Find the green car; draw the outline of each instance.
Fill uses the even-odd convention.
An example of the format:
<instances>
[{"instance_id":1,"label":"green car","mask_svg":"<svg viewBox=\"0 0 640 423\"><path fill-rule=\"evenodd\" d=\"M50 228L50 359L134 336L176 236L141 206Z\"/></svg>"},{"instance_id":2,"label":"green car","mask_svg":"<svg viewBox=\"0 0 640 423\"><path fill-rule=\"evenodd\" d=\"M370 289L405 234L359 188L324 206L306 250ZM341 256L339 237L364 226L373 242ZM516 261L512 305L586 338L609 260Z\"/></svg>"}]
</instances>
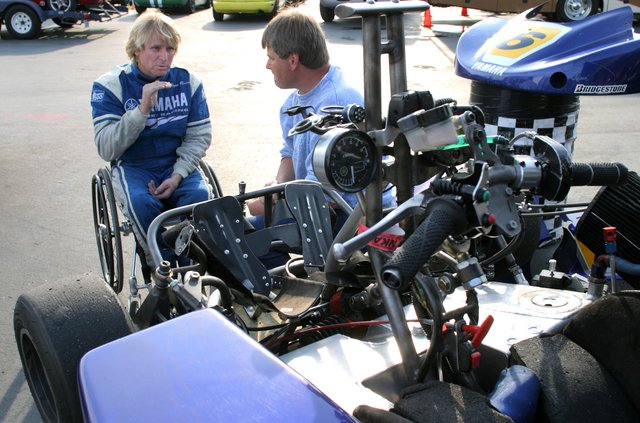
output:
<instances>
[{"instance_id":1,"label":"green car","mask_svg":"<svg viewBox=\"0 0 640 423\"><path fill-rule=\"evenodd\" d=\"M224 17L224 14L266 14L268 18L274 17L278 12L287 2L286 0L212 0L213 12L214 21L222 21Z\"/></svg>"},{"instance_id":2,"label":"green car","mask_svg":"<svg viewBox=\"0 0 640 423\"><path fill-rule=\"evenodd\" d=\"M163 10L180 10L190 14L195 12L197 8L201 8L206 9L211 7L211 0L133 0L134 7L137 13L140 14L144 12L148 8L157 8Z\"/></svg>"}]
</instances>

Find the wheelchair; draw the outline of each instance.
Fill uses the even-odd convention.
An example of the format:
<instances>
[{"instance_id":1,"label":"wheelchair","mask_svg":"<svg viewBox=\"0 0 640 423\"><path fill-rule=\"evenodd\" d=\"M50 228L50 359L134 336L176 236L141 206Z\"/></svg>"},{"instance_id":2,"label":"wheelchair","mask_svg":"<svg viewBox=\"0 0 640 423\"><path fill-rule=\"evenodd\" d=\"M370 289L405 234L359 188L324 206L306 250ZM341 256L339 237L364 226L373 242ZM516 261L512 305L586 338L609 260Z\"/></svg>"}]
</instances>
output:
<instances>
[{"instance_id":1,"label":"wheelchair","mask_svg":"<svg viewBox=\"0 0 640 423\"><path fill-rule=\"evenodd\" d=\"M92 178L92 203L94 227L102 275L106 283L117 293L121 292L124 282L125 272L123 245L123 237L133 233L132 224L122 211L116 202L112 182L111 168L107 165L97 171ZM133 253L129 281L136 283L137 260L140 260L142 274L146 284L150 282L151 272L146 262L145 252L133 235ZM212 190L213 198L218 198L222 196L222 190L218 179L211 165L204 160L200 160L199 167Z\"/></svg>"}]
</instances>

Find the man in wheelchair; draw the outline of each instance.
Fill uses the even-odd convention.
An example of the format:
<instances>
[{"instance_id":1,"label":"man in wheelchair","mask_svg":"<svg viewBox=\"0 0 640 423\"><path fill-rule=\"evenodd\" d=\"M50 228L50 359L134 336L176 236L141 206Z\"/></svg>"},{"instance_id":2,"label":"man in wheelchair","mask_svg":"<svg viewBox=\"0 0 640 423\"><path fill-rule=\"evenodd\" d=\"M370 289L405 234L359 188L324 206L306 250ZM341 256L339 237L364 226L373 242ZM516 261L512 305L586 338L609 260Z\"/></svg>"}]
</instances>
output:
<instances>
[{"instance_id":1,"label":"man in wheelchair","mask_svg":"<svg viewBox=\"0 0 640 423\"><path fill-rule=\"evenodd\" d=\"M146 236L148 228L153 219L166 209L204 201L211 197L211 189L198 166L211 142L211 125L208 107L201 80L186 69L174 66L172 62L182 38L173 20L155 9L150 9L135 21L126 44L126 52L131 61L99 77L93 84L91 101L95 143L100 157L111 163L111 168L114 196L129 219L140 247L146 252L147 263L154 267L148 251ZM173 259L171 249L162 252L166 259Z\"/></svg>"}]
</instances>

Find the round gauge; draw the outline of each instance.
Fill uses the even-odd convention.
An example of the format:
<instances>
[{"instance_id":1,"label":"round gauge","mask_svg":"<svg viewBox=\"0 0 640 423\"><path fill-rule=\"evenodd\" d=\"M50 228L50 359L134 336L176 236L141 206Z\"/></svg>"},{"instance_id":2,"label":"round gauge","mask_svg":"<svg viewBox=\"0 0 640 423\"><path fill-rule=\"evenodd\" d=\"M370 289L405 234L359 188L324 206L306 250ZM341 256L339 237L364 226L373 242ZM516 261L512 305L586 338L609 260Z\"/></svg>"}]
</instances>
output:
<instances>
[{"instance_id":1,"label":"round gauge","mask_svg":"<svg viewBox=\"0 0 640 423\"><path fill-rule=\"evenodd\" d=\"M361 191L371 183L376 175L378 163L378 152L374 143L370 136L364 132L354 129L334 128L322 135L315 146L313 154L313 169L319 181L330 184L340 191L351 193Z\"/></svg>"}]
</instances>

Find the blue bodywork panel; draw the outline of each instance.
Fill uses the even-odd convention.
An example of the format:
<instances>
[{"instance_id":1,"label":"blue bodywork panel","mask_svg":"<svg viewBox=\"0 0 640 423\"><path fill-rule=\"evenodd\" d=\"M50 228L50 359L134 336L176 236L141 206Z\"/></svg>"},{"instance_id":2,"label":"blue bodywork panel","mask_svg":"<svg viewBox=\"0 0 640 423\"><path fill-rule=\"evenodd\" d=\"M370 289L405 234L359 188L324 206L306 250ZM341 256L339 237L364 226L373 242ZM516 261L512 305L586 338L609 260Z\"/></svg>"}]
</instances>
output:
<instances>
[{"instance_id":1,"label":"blue bodywork panel","mask_svg":"<svg viewBox=\"0 0 640 423\"><path fill-rule=\"evenodd\" d=\"M187 314L94 349L82 358L79 369L80 394L86 423L139 421L160 422L337 422L358 422L355 418L342 409L302 377L227 320L223 315L211 309L207 309Z\"/></svg>"},{"instance_id":2,"label":"blue bodywork panel","mask_svg":"<svg viewBox=\"0 0 640 423\"><path fill-rule=\"evenodd\" d=\"M634 34L632 8L622 7L604 13L600 13L579 21L568 23L559 23L527 19L528 11L511 19L491 17L475 24L463 33L457 45L455 71L461 77L516 90L550 94L599 95L606 94L628 94L640 92L640 34Z\"/></svg>"}]
</instances>

